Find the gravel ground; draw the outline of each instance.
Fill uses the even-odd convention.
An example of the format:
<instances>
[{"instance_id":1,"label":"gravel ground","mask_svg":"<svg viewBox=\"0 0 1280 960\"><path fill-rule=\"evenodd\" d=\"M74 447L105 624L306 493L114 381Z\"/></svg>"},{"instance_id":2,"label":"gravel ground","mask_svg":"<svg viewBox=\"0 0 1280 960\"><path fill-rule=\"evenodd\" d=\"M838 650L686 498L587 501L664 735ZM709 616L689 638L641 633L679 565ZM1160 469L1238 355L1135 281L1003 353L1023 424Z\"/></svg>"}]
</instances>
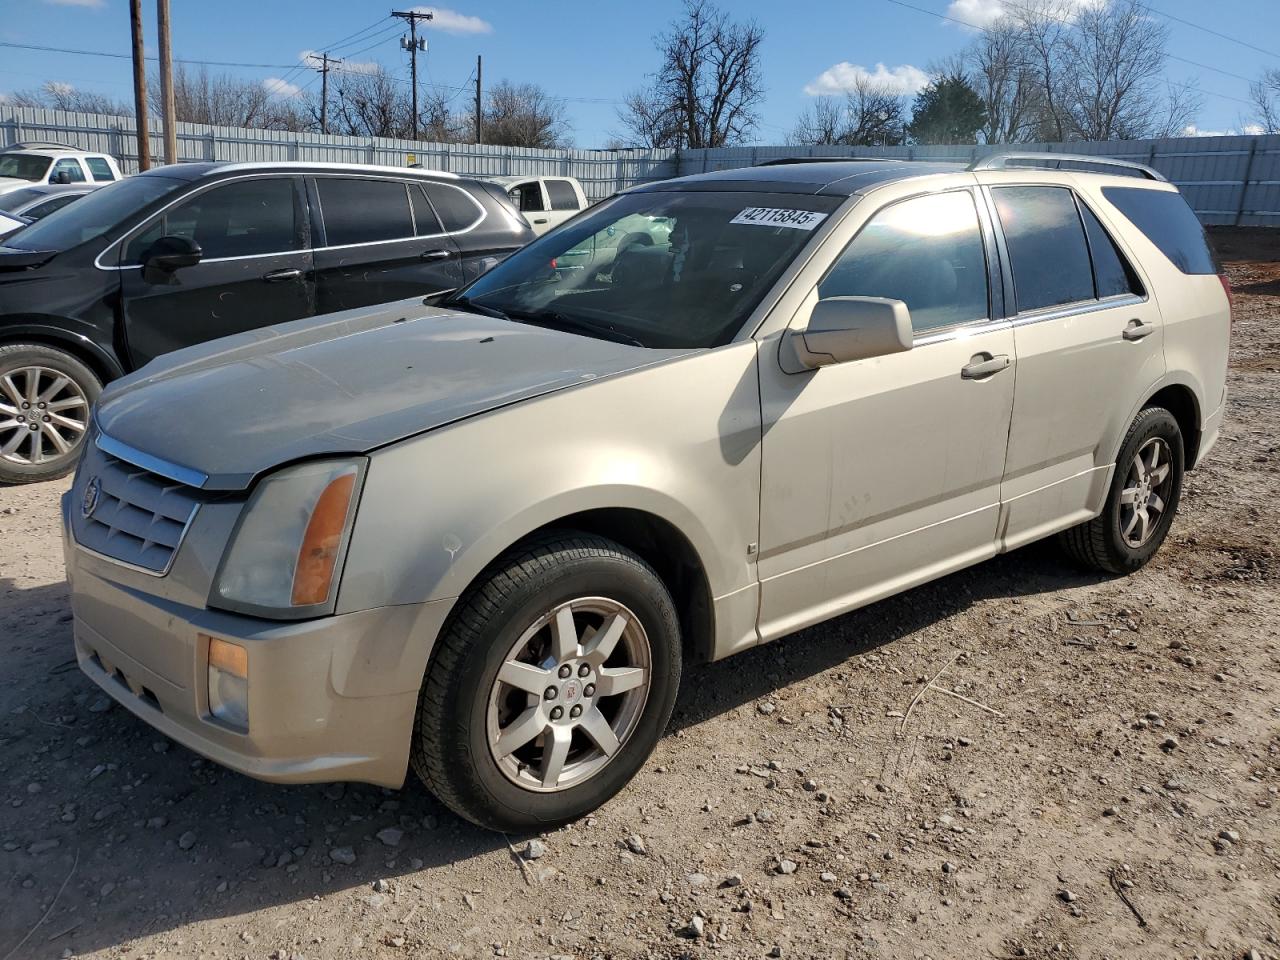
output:
<instances>
[{"instance_id":1,"label":"gravel ground","mask_svg":"<svg viewBox=\"0 0 1280 960\"><path fill-rule=\"evenodd\" d=\"M1187 484L1181 516L1160 555L1136 577L1109 579L1072 572L1048 545L1028 548L723 663L691 669L671 730L637 781L594 817L539 838L490 835L456 819L413 784L400 793L358 785L279 788L229 773L171 743L103 697L74 667L55 506L66 482L0 490L0 960L67 956L305 958L433 956L546 958L803 957L1280 957L1280 564L1277 560L1280 239L1256 230L1219 236L1237 292L1230 409L1224 439Z\"/></svg>"}]
</instances>

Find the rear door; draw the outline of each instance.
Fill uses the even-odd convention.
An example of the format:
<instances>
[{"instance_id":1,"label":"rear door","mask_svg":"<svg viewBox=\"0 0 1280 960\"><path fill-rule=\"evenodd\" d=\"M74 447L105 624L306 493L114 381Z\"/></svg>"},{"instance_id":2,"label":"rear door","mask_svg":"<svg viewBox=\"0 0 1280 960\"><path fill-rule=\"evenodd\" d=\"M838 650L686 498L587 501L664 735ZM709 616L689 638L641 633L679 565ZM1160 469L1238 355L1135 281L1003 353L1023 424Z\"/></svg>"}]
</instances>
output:
<instances>
[{"instance_id":1,"label":"rear door","mask_svg":"<svg viewBox=\"0 0 1280 960\"><path fill-rule=\"evenodd\" d=\"M1013 326L1018 368L1002 496L1005 515L1001 547L1010 549L1091 517L1100 509L1116 451L1132 413L1164 371L1161 317L1133 263L1089 206L1068 185L994 184L988 190L1012 279Z\"/></svg>"},{"instance_id":2,"label":"rear door","mask_svg":"<svg viewBox=\"0 0 1280 960\"><path fill-rule=\"evenodd\" d=\"M577 193L572 182L561 178L545 178L544 186L550 208L546 214L549 228L554 228L577 214L582 207Z\"/></svg>"},{"instance_id":3,"label":"rear door","mask_svg":"<svg viewBox=\"0 0 1280 960\"><path fill-rule=\"evenodd\" d=\"M121 307L130 358L135 367L172 350L251 329L307 317L315 311L307 224L300 177L283 175L239 179L213 185L171 205L140 228L121 246ZM186 236L200 245L203 259L197 264L166 275L141 269L148 250L161 236Z\"/></svg>"},{"instance_id":4,"label":"rear door","mask_svg":"<svg viewBox=\"0 0 1280 960\"><path fill-rule=\"evenodd\" d=\"M508 189L508 195L515 206L525 217L537 235L542 235L551 228L549 205L541 180L533 179L518 184Z\"/></svg>"},{"instance_id":5,"label":"rear door","mask_svg":"<svg viewBox=\"0 0 1280 960\"><path fill-rule=\"evenodd\" d=\"M463 282L457 247L418 183L394 179L363 177L318 176L312 180L312 202L318 205L323 228L323 243L316 248L315 259L319 312L326 313L433 294L458 288Z\"/></svg>"}]
</instances>

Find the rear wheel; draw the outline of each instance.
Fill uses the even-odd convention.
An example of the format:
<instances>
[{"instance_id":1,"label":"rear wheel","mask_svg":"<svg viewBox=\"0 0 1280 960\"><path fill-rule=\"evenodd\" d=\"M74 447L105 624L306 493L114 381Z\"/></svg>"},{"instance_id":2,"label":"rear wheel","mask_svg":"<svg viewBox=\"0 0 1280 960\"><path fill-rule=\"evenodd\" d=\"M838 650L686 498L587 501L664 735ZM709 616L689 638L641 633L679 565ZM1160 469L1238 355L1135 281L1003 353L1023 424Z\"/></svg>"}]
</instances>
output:
<instances>
[{"instance_id":1,"label":"rear wheel","mask_svg":"<svg viewBox=\"0 0 1280 960\"><path fill-rule=\"evenodd\" d=\"M508 831L540 830L575 819L607 801L633 777L659 740L671 713L680 677L680 641L676 611L664 584L642 559L609 539L566 531L517 548L495 562L460 601L438 641L420 697L411 755L414 769L430 789L456 812L481 826Z\"/></svg>"},{"instance_id":2,"label":"rear wheel","mask_svg":"<svg viewBox=\"0 0 1280 960\"><path fill-rule=\"evenodd\" d=\"M97 376L78 359L59 349L38 344L0 345L0 483L23 483L54 479L65 475L73 469L88 427L89 413L101 390L101 383Z\"/></svg>"},{"instance_id":3,"label":"rear wheel","mask_svg":"<svg viewBox=\"0 0 1280 960\"><path fill-rule=\"evenodd\" d=\"M1179 504L1184 470L1183 438L1176 420L1165 408L1151 407L1141 411L1129 429L1119 455L1105 507L1099 516L1060 534L1060 541L1069 556L1085 566L1113 574L1131 573L1146 564L1166 538Z\"/></svg>"}]
</instances>

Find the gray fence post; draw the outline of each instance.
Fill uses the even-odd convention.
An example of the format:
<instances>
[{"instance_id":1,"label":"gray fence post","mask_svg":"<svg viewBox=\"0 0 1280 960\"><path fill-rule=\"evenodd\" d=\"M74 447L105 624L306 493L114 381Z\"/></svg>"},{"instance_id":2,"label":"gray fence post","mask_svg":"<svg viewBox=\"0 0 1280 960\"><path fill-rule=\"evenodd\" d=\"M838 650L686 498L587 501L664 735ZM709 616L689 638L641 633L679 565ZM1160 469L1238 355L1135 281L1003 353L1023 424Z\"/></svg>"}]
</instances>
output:
<instances>
[{"instance_id":1,"label":"gray fence post","mask_svg":"<svg viewBox=\"0 0 1280 960\"><path fill-rule=\"evenodd\" d=\"M205 160L212 161L217 159L217 142L216 133L211 129L206 136L205 141Z\"/></svg>"},{"instance_id":2,"label":"gray fence post","mask_svg":"<svg viewBox=\"0 0 1280 960\"><path fill-rule=\"evenodd\" d=\"M1253 169L1259 139L1255 136L1251 140L1247 161L1240 189L1240 195L1236 213L1232 225L1239 226L1243 216L1250 179Z\"/></svg>"}]
</instances>

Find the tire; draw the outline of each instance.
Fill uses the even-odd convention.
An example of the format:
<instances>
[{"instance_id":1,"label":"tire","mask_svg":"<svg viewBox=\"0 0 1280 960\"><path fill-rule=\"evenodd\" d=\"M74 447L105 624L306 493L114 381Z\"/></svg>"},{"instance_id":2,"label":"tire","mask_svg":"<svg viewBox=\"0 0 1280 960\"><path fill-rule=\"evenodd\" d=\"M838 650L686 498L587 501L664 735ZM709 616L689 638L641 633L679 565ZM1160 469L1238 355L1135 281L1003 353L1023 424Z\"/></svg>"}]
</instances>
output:
<instances>
[{"instance_id":1,"label":"tire","mask_svg":"<svg viewBox=\"0 0 1280 960\"><path fill-rule=\"evenodd\" d=\"M420 693L411 746L411 765L426 787L455 812L482 827L509 832L540 831L572 821L605 803L628 783L654 749L668 722L679 686L682 662L678 617L669 592L654 570L636 554L603 537L572 531L557 531L516 547L495 561L460 599L438 639ZM612 735L618 743L610 754L602 746ZM517 675L518 686L499 679ZM556 653L557 637L568 637ZM599 727L603 717L611 734Z\"/></svg>"},{"instance_id":2,"label":"tire","mask_svg":"<svg viewBox=\"0 0 1280 960\"><path fill-rule=\"evenodd\" d=\"M1149 407L1140 412L1127 432L1119 454L1104 509L1098 517L1062 532L1058 538L1069 557L1084 567L1116 575L1132 573L1146 564L1162 544L1171 526L1179 504L1184 474L1184 451L1183 438L1176 419L1165 408ZM1150 470L1146 468L1153 448L1156 452L1156 467ZM1140 511L1130 504L1145 501L1148 506ZM1139 512L1146 513L1147 521L1135 516ZM1139 471L1137 460L1141 453L1143 467ZM1149 482L1140 479L1139 474L1150 476ZM1156 502L1163 506L1157 511Z\"/></svg>"},{"instance_id":3,"label":"tire","mask_svg":"<svg viewBox=\"0 0 1280 960\"><path fill-rule=\"evenodd\" d=\"M0 345L0 483L17 484L56 479L70 473L75 467L88 426L89 412L102 390L102 382L83 362L65 351L40 344Z\"/></svg>"}]
</instances>

